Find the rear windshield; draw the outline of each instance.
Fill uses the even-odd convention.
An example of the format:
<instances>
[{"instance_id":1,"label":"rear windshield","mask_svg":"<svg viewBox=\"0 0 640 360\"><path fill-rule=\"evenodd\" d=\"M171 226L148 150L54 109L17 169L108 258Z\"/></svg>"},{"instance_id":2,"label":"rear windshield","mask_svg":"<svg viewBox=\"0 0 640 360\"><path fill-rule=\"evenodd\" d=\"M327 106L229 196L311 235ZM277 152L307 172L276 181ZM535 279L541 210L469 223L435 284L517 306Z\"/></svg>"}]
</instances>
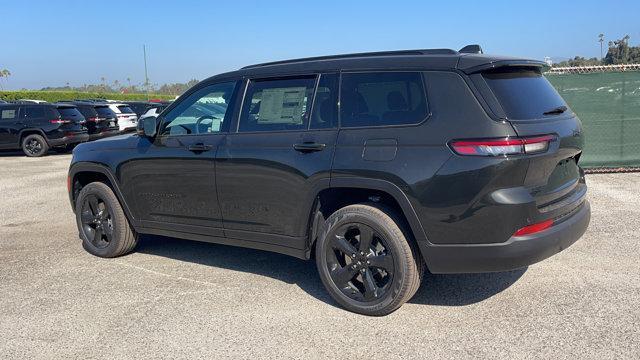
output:
<instances>
[{"instance_id":1,"label":"rear windshield","mask_svg":"<svg viewBox=\"0 0 640 360\"><path fill-rule=\"evenodd\" d=\"M100 117L104 117L109 118L109 117L114 118L116 117L116 114L107 106L97 106L96 108L95 106L95 111L98 113Z\"/></svg>"},{"instance_id":2,"label":"rear windshield","mask_svg":"<svg viewBox=\"0 0 640 360\"><path fill-rule=\"evenodd\" d=\"M483 73L483 77L495 95L502 106L506 114L508 119L517 120L539 119L545 117L544 113L567 105L555 89L541 73L539 69L525 68L514 68L504 69L504 68Z\"/></svg>"},{"instance_id":3,"label":"rear windshield","mask_svg":"<svg viewBox=\"0 0 640 360\"><path fill-rule=\"evenodd\" d=\"M128 114L134 114L134 112L129 106L125 105L121 105L117 106L121 113Z\"/></svg>"},{"instance_id":4,"label":"rear windshield","mask_svg":"<svg viewBox=\"0 0 640 360\"><path fill-rule=\"evenodd\" d=\"M98 116L95 110L90 106L80 106L77 108L79 111L85 118L89 118L96 117Z\"/></svg>"},{"instance_id":5,"label":"rear windshield","mask_svg":"<svg viewBox=\"0 0 640 360\"><path fill-rule=\"evenodd\" d=\"M57 109L60 114L62 118L71 118L80 117L82 116L78 109L74 107L59 107Z\"/></svg>"}]
</instances>

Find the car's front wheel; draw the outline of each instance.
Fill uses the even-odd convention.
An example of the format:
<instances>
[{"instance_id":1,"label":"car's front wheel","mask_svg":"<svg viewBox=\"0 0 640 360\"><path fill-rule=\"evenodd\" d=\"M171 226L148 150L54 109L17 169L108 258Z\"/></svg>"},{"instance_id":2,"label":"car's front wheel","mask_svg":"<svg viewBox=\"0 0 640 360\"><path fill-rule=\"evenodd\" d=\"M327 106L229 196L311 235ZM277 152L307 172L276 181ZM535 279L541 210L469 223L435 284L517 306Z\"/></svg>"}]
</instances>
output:
<instances>
[{"instance_id":1,"label":"car's front wheel","mask_svg":"<svg viewBox=\"0 0 640 360\"><path fill-rule=\"evenodd\" d=\"M101 182L93 182L82 188L76 200L76 218L80 237L83 242L83 247L90 253L97 256L109 258L123 255L132 251L137 243L137 236L131 227L117 198L109 186Z\"/></svg>"},{"instance_id":2,"label":"car's front wheel","mask_svg":"<svg viewBox=\"0 0 640 360\"><path fill-rule=\"evenodd\" d=\"M341 305L351 311L367 315L378 316L389 314L397 309L414 295L418 289L424 268L424 264L415 246L402 230L401 222L392 211L375 205L358 204L344 207L335 212L326 221L323 230L316 243L316 261L321 280L333 298Z\"/></svg>"}]
</instances>

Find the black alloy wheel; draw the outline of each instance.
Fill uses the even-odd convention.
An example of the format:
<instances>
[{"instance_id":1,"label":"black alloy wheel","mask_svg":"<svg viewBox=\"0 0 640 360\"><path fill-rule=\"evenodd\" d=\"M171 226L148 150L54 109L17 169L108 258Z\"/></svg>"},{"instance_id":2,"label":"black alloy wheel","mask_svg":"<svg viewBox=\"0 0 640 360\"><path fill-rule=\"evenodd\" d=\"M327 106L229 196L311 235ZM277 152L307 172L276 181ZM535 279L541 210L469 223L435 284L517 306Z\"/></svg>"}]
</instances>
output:
<instances>
[{"instance_id":1,"label":"black alloy wheel","mask_svg":"<svg viewBox=\"0 0 640 360\"><path fill-rule=\"evenodd\" d=\"M394 271L394 260L384 237L368 225L360 223L350 223L340 226L330 240L330 245L327 249L326 263L331 277L343 294L352 299L361 302L371 302L383 297L388 290L393 279Z\"/></svg>"},{"instance_id":2,"label":"black alloy wheel","mask_svg":"<svg viewBox=\"0 0 640 360\"><path fill-rule=\"evenodd\" d=\"M83 201L81 210L81 221L82 225L81 229L84 233L85 238L89 240L93 246L99 249L103 249L107 247L112 240L113 234L113 218L112 211L104 201L94 194L89 194Z\"/></svg>"}]
</instances>

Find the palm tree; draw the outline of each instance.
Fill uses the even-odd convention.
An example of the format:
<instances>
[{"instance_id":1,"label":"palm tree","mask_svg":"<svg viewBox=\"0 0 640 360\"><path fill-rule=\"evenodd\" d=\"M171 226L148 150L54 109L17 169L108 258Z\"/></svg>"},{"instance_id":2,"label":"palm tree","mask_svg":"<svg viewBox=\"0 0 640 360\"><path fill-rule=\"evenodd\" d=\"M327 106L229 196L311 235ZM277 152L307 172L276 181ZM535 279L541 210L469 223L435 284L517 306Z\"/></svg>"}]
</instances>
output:
<instances>
[{"instance_id":1,"label":"palm tree","mask_svg":"<svg viewBox=\"0 0 640 360\"><path fill-rule=\"evenodd\" d=\"M599 40L598 41L600 42L601 62L603 59L603 50L604 34L600 33L598 36Z\"/></svg>"}]
</instances>

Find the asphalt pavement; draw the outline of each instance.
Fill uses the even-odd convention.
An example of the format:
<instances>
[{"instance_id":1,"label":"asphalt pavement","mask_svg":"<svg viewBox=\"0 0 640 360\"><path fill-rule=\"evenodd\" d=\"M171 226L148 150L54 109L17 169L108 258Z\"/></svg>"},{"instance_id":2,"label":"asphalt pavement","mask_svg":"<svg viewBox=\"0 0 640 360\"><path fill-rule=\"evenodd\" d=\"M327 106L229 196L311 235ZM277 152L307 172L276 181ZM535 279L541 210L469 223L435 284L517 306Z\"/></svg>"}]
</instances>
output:
<instances>
[{"instance_id":1,"label":"asphalt pavement","mask_svg":"<svg viewBox=\"0 0 640 360\"><path fill-rule=\"evenodd\" d=\"M583 238L562 253L525 269L504 273L461 275L428 275L416 296L392 315L376 318L357 315L339 308L326 293L316 272L314 263L268 252L167 238L144 236L134 254L115 259L100 259L83 251L67 197L65 184L70 155L51 155L41 158L26 158L17 153L1 153L0 158L0 359L43 359L236 358L243 359L320 358L355 359L495 358L516 359L534 358L569 359L640 358L640 173L587 175L592 212L591 225Z\"/></svg>"}]
</instances>

